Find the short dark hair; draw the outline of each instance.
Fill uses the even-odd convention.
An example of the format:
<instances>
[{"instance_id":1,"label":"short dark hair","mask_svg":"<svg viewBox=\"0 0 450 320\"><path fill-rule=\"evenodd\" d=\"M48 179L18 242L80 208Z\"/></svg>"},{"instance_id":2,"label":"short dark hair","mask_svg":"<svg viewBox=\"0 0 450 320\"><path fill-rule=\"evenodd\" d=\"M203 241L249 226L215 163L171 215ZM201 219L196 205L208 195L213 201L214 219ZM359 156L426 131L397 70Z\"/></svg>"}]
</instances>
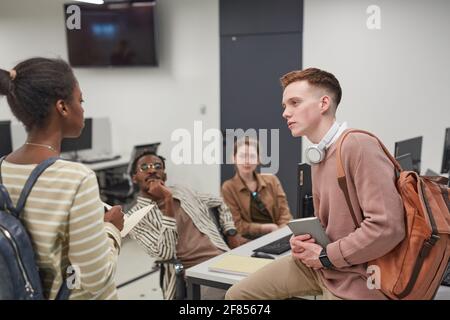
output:
<instances>
[{"instance_id":1,"label":"short dark hair","mask_svg":"<svg viewBox=\"0 0 450 320\"><path fill-rule=\"evenodd\" d=\"M326 71L316 68L309 68L302 70L292 71L282 76L280 79L283 90L290 84L297 81L301 81L305 80L311 85L319 88L323 88L329 91L334 95L334 99L336 104L336 109L339 104L341 100L342 96L342 90L339 82L336 77L332 74Z\"/></svg>"},{"instance_id":2,"label":"short dark hair","mask_svg":"<svg viewBox=\"0 0 450 320\"><path fill-rule=\"evenodd\" d=\"M31 58L20 63L14 67L15 77L12 77L9 71L0 69L0 95L6 96L9 105L12 112L17 119L23 123L28 131L34 127L42 127L53 105L59 100L70 101L73 97L73 91L77 83L77 81L70 66L64 61L60 59Z\"/></svg>"},{"instance_id":3,"label":"short dark hair","mask_svg":"<svg viewBox=\"0 0 450 320\"><path fill-rule=\"evenodd\" d=\"M157 154L153 151L148 151L148 150L137 154L134 159L131 168L131 173L132 175L136 174L137 168L137 164L140 159L145 156L153 156L157 157L161 160L163 165L163 169L166 169L165 162L166 159L164 157Z\"/></svg>"}]
</instances>

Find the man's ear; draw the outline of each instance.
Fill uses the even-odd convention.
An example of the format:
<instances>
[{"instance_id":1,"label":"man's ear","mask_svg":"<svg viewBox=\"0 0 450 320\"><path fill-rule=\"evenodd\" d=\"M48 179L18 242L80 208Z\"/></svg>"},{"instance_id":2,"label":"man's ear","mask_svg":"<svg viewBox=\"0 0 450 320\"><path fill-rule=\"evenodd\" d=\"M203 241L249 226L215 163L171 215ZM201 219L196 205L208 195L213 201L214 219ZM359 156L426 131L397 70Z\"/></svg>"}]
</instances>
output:
<instances>
[{"instance_id":1,"label":"man's ear","mask_svg":"<svg viewBox=\"0 0 450 320\"><path fill-rule=\"evenodd\" d=\"M68 109L66 104L64 100L57 100L55 107L59 115L64 116L62 117L67 117L68 115Z\"/></svg>"},{"instance_id":2,"label":"man's ear","mask_svg":"<svg viewBox=\"0 0 450 320\"><path fill-rule=\"evenodd\" d=\"M135 184L138 184L136 177L136 174L134 174L130 177L132 178L132 182Z\"/></svg>"},{"instance_id":3,"label":"man's ear","mask_svg":"<svg viewBox=\"0 0 450 320\"><path fill-rule=\"evenodd\" d=\"M330 97L326 95L325 95L320 98L321 103L320 112L322 114L323 114L327 112L332 108L332 102Z\"/></svg>"},{"instance_id":4,"label":"man's ear","mask_svg":"<svg viewBox=\"0 0 450 320\"><path fill-rule=\"evenodd\" d=\"M167 179L167 175L166 172L163 172L162 177L162 179L165 183Z\"/></svg>"}]
</instances>

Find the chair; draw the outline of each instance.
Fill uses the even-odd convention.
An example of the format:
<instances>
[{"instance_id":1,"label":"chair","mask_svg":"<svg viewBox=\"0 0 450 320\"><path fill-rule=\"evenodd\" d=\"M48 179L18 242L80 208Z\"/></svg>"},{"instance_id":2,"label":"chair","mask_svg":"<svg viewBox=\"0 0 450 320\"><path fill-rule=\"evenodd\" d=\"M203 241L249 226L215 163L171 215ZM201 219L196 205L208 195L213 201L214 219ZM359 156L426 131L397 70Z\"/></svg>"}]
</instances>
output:
<instances>
[{"instance_id":1,"label":"chair","mask_svg":"<svg viewBox=\"0 0 450 320\"><path fill-rule=\"evenodd\" d=\"M176 285L175 296L174 300L185 300L187 294L185 277L185 272L184 267L179 259L171 259L167 260L161 260L155 261L155 265L160 269L160 286L163 290L163 282L166 270L166 266L171 264L174 265L176 280Z\"/></svg>"},{"instance_id":2,"label":"chair","mask_svg":"<svg viewBox=\"0 0 450 320\"><path fill-rule=\"evenodd\" d=\"M119 171L112 169L107 173L106 184L100 191L106 202L111 205L120 204L125 204L133 200L138 190L136 188L131 179L132 172L132 163L137 155L147 151L157 153L158 146L162 143L158 142L149 144L135 145L132 150L130 160L126 169L126 171Z\"/></svg>"}]
</instances>

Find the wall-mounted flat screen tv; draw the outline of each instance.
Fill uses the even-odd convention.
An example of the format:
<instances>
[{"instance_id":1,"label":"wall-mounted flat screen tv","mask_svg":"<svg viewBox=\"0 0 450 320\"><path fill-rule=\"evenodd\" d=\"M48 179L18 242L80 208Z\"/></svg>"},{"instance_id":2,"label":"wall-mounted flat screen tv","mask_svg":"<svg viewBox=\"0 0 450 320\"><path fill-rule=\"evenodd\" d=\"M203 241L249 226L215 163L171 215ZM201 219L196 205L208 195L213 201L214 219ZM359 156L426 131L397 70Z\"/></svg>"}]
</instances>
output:
<instances>
[{"instance_id":1,"label":"wall-mounted flat screen tv","mask_svg":"<svg viewBox=\"0 0 450 320\"><path fill-rule=\"evenodd\" d=\"M77 2L64 5L69 63L75 67L124 66L157 66L155 43L155 1L130 1L128 2L111 2L99 5ZM75 10L68 8L74 5L79 7L79 20L74 20ZM68 20L70 25L67 25Z\"/></svg>"}]
</instances>

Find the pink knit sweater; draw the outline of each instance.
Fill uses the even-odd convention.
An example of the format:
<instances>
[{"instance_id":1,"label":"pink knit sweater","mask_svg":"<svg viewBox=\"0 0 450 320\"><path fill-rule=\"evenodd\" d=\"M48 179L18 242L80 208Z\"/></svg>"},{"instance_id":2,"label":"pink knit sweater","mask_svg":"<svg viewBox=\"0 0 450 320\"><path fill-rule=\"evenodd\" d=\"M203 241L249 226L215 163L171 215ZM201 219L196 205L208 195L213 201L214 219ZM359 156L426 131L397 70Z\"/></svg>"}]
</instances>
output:
<instances>
[{"instance_id":1,"label":"pink knit sweater","mask_svg":"<svg viewBox=\"0 0 450 320\"><path fill-rule=\"evenodd\" d=\"M374 138L360 133L352 133L345 140L342 149L343 164L345 169L351 202L358 219L361 223L361 227L356 229L342 191L338 186L336 168L336 142L328 149L326 159L319 164L312 166L313 195L315 212L323 225L332 243L327 246L327 253L330 260L336 268L332 270L321 270L320 273L326 287L336 296L346 299L387 299L380 291L367 288L367 262L385 254L394 248L404 238L404 214L402 202L395 185L395 176L394 167Z\"/></svg>"}]
</instances>

